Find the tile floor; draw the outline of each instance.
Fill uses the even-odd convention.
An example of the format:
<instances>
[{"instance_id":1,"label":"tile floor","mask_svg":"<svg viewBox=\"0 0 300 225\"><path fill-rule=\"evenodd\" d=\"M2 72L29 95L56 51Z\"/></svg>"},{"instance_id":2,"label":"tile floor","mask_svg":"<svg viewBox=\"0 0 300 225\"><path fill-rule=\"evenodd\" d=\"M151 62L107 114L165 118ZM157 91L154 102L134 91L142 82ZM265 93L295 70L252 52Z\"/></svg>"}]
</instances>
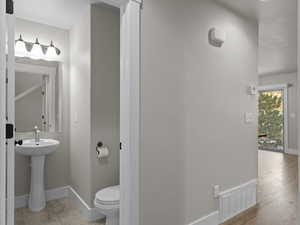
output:
<instances>
[{"instance_id":1,"label":"tile floor","mask_svg":"<svg viewBox=\"0 0 300 225\"><path fill-rule=\"evenodd\" d=\"M258 170L258 202L257 206L228 221L224 225L300 225L298 206L299 201L298 198L298 157L284 154L264 151L259 151L258 156L259 161Z\"/></svg>"},{"instance_id":2,"label":"tile floor","mask_svg":"<svg viewBox=\"0 0 300 225\"><path fill-rule=\"evenodd\" d=\"M69 199L64 199L60 200L56 200L47 202L46 208L40 212L36 213L31 212L28 208L24 208L16 209L16 217L15 215L16 220L15 225L104 225L106 221L102 220L92 222L88 222L83 219L80 214L78 210L73 207Z\"/></svg>"}]
</instances>

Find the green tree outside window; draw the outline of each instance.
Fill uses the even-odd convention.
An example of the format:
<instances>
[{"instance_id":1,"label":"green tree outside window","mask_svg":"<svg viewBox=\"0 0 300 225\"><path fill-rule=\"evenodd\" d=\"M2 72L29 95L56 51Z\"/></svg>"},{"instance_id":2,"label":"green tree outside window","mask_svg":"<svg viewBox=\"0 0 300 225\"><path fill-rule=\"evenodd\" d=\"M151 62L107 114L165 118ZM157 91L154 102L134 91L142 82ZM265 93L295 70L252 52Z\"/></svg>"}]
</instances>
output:
<instances>
[{"instance_id":1,"label":"green tree outside window","mask_svg":"<svg viewBox=\"0 0 300 225\"><path fill-rule=\"evenodd\" d=\"M258 130L259 134L267 135L258 139L259 149L272 150L276 150L278 151L283 150L283 134L284 126L283 103L283 91L271 91L269 92L261 92L259 96L259 107Z\"/></svg>"}]
</instances>

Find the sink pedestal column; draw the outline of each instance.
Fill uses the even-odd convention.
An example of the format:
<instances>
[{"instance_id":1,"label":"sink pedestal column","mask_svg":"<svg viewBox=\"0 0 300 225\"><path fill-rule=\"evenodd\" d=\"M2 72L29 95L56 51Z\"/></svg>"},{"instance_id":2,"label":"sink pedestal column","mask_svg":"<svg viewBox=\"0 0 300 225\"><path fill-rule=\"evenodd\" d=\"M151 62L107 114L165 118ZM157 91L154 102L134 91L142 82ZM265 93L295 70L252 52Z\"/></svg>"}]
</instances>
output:
<instances>
[{"instance_id":1,"label":"sink pedestal column","mask_svg":"<svg viewBox=\"0 0 300 225\"><path fill-rule=\"evenodd\" d=\"M46 204L45 198L44 179L44 172L45 156L31 156L31 185L30 189L29 202L28 204L31 211L36 212L40 211L45 208Z\"/></svg>"}]
</instances>

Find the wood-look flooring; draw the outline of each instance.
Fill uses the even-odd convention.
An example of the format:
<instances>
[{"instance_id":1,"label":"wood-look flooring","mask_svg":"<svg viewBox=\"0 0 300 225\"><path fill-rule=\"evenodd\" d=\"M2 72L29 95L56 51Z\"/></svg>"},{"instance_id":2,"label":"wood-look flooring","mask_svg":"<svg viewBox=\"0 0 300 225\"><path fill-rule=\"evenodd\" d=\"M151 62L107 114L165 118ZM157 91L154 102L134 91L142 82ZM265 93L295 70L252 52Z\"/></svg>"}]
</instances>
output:
<instances>
[{"instance_id":1,"label":"wood-look flooring","mask_svg":"<svg viewBox=\"0 0 300 225\"><path fill-rule=\"evenodd\" d=\"M62 199L60 200L56 200L47 202L46 208L40 212L36 213L32 212L27 208L21 208L15 210L15 225L104 225L105 221L101 220L93 222L88 222L84 219L82 217L77 209L73 207L69 199Z\"/></svg>"},{"instance_id":2,"label":"wood-look flooring","mask_svg":"<svg viewBox=\"0 0 300 225\"><path fill-rule=\"evenodd\" d=\"M300 225L298 206L299 202L298 197L298 157L284 154L265 151L258 151L259 165L258 172L259 170L258 183L258 202L257 206L226 222L222 225Z\"/></svg>"}]
</instances>

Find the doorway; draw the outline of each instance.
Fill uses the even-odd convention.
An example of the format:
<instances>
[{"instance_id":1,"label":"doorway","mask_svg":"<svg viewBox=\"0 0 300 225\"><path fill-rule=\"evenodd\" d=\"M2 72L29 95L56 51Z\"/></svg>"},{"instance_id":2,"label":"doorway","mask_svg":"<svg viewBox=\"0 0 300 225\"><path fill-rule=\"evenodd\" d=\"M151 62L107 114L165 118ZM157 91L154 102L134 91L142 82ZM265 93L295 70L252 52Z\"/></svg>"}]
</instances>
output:
<instances>
[{"instance_id":1,"label":"doorway","mask_svg":"<svg viewBox=\"0 0 300 225\"><path fill-rule=\"evenodd\" d=\"M288 103L287 99L288 99L287 85L278 85L274 86L265 86L259 88L258 105L258 146L259 150L279 152L283 153L287 151L288 147Z\"/></svg>"}]
</instances>

